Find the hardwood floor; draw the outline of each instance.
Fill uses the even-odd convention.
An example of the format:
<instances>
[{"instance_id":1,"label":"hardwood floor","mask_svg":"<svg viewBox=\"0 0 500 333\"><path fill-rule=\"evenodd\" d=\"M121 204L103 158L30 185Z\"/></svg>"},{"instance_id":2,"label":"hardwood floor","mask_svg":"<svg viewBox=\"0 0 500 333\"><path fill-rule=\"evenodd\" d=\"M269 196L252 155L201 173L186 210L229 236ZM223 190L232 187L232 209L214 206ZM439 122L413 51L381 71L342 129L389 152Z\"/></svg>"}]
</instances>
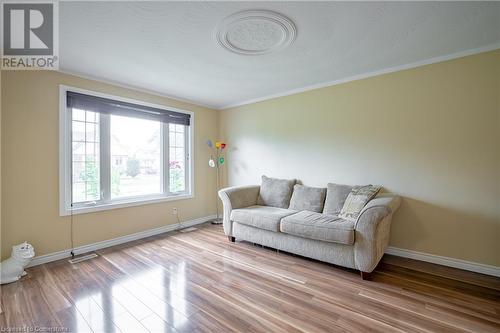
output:
<instances>
[{"instance_id":1,"label":"hardwood floor","mask_svg":"<svg viewBox=\"0 0 500 333\"><path fill-rule=\"evenodd\" d=\"M185 233L173 232L98 251L100 257L73 265L64 260L27 269L29 274L19 282L1 286L0 332L13 327L50 328L54 331L113 332L379 332L500 332L500 279L402 258L387 256L372 275L371 281L362 281L358 272L283 253L237 241L233 243L223 234L221 226L203 225L196 231Z\"/></svg>"}]
</instances>

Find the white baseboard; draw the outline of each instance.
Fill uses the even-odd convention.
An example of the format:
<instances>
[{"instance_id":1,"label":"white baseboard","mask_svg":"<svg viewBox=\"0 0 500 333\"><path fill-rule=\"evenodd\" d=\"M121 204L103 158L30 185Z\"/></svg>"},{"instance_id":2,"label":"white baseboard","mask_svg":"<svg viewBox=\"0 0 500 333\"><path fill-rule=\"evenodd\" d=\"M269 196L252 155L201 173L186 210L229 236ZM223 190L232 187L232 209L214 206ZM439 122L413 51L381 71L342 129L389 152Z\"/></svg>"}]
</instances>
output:
<instances>
[{"instance_id":1,"label":"white baseboard","mask_svg":"<svg viewBox=\"0 0 500 333\"><path fill-rule=\"evenodd\" d=\"M489 265L458 259L435 255L416 251L409 250L393 247L388 247L385 253L387 254L423 261L441 265L460 269L479 273L493 276L500 277L500 267L496 266Z\"/></svg>"},{"instance_id":2,"label":"white baseboard","mask_svg":"<svg viewBox=\"0 0 500 333\"><path fill-rule=\"evenodd\" d=\"M75 255L90 252L139 239L145 238L163 233L180 229L179 224L171 224L160 227L143 231L136 233L90 244L77 247L74 250ZM61 251L55 252L40 256L34 257L30 264L26 267L31 267L54 261L70 257L71 248ZM217 216L213 215L182 222L182 228L184 228L200 224L207 222L215 218Z\"/></svg>"},{"instance_id":3,"label":"white baseboard","mask_svg":"<svg viewBox=\"0 0 500 333\"><path fill-rule=\"evenodd\" d=\"M436 255L410 250L393 247L388 247L385 253L392 255L428 262L441 265L470 271L498 277L500 277L500 267L478 263ZM143 231L136 233L116 238L77 247L73 250L76 255L89 252L140 239L179 229L179 224L171 224L160 227ZM71 249L67 249L60 251L35 257L27 267L31 267L62 259L69 258ZM213 215L182 222L182 228L193 226L207 222L217 217Z\"/></svg>"}]
</instances>

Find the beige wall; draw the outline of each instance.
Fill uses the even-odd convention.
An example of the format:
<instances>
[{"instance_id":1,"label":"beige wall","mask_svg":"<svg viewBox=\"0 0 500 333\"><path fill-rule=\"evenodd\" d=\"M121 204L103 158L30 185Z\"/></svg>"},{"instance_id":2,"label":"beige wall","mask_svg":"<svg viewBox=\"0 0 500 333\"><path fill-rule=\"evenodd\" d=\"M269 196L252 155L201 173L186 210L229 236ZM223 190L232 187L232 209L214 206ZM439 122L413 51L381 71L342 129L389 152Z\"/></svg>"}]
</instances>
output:
<instances>
[{"instance_id":1,"label":"beige wall","mask_svg":"<svg viewBox=\"0 0 500 333\"><path fill-rule=\"evenodd\" d=\"M495 51L302 93L226 110L220 114L220 132L229 145L227 181L230 185L260 183L260 175L301 179L306 185L323 186L328 182L351 184L381 184L389 191L397 193L405 197L400 210L395 217L392 229L391 246L482 263L500 266L500 103L499 99L500 51Z\"/></svg>"},{"instance_id":2,"label":"beige wall","mask_svg":"<svg viewBox=\"0 0 500 333\"><path fill-rule=\"evenodd\" d=\"M37 256L69 248L70 244L69 235L70 230L69 217L59 217L58 210L58 140L59 84L67 85L190 110L195 112L195 140L194 144L195 164L195 198L165 203L153 204L74 216L75 245L88 244L153 228L176 222L171 213L173 207L178 207L182 219L187 220L215 214L215 176L212 169L207 167L208 153L205 144L207 138L214 138L217 133L217 111L157 96L117 87L110 85L50 71L4 71L2 75L1 90L3 118L1 123L2 167L2 242L2 258L9 256L11 245L27 240L35 246Z\"/></svg>"}]
</instances>

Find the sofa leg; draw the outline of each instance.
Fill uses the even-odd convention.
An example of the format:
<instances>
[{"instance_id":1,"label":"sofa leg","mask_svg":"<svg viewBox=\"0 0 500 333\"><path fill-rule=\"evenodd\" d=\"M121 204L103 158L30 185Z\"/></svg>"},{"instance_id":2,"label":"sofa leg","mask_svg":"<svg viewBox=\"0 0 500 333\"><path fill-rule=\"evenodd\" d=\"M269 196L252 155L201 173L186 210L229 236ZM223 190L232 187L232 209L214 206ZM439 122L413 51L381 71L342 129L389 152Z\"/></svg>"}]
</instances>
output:
<instances>
[{"instance_id":1,"label":"sofa leg","mask_svg":"<svg viewBox=\"0 0 500 333\"><path fill-rule=\"evenodd\" d=\"M360 271L361 276L362 280L371 280L371 278L372 274L367 272Z\"/></svg>"},{"instance_id":2,"label":"sofa leg","mask_svg":"<svg viewBox=\"0 0 500 333\"><path fill-rule=\"evenodd\" d=\"M228 240L231 242L235 242L235 237L231 236L228 236Z\"/></svg>"}]
</instances>

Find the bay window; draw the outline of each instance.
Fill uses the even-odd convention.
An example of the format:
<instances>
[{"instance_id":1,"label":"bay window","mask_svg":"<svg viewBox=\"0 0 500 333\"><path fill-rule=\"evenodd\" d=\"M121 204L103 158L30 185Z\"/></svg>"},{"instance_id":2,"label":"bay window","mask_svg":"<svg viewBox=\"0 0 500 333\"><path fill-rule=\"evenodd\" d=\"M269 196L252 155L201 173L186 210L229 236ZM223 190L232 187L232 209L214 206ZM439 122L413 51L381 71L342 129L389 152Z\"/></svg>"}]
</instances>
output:
<instances>
[{"instance_id":1,"label":"bay window","mask_svg":"<svg viewBox=\"0 0 500 333\"><path fill-rule=\"evenodd\" d=\"M193 116L190 112L142 102L61 86L60 135L60 215L101 210L133 205L192 197L192 162L191 147Z\"/></svg>"}]
</instances>

